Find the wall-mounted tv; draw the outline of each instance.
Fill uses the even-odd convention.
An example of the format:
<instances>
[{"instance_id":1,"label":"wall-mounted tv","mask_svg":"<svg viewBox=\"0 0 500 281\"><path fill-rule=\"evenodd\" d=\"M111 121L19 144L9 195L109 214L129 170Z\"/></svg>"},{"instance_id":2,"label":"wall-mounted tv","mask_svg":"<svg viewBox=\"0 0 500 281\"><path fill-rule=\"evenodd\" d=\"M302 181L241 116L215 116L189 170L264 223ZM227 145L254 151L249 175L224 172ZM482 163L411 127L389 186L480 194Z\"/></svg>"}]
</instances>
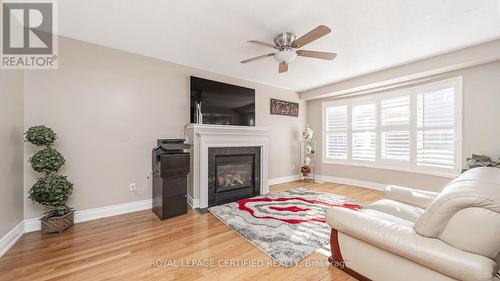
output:
<instances>
[{"instance_id":1,"label":"wall-mounted tv","mask_svg":"<svg viewBox=\"0 0 500 281\"><path fill-rule=\"evenodd\" d=\"M238 86L190 76L191 95L190 100L191 123L206 124L230 125L247 126L255 126L255 90L248 88Z\"/></svg>"}]
</instances>

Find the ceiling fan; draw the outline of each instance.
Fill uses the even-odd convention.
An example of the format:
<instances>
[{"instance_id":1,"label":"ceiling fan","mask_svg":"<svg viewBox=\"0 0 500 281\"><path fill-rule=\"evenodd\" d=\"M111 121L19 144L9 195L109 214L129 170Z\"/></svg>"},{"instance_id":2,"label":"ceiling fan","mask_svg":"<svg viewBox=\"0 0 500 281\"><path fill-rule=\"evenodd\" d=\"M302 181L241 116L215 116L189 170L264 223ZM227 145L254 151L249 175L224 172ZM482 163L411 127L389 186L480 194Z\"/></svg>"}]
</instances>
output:
<instances>
[{"instance_id":1,"label":"ceiling fan","mask_svg":"<svg viewBox=\"0 0 500 281\"><path fill-rule=\"evenodd\" d=\"M267 54L251 58L241 61L242 64L266 58L274 55L275 60L279 63L279 67L278 72L281 73L288 71L288 64L290 63L298 56L327 60L332 60L338 55L335 53L304 50L296 50L307 44L331 32L331 29L324 25L320 25L314 29L297 39L295 34L291 32L285 32L278 35L274 40L274 45L269 43L253 40L247 42L258 45L276 49L277 52Z\"/></svg>"}]
</instances>

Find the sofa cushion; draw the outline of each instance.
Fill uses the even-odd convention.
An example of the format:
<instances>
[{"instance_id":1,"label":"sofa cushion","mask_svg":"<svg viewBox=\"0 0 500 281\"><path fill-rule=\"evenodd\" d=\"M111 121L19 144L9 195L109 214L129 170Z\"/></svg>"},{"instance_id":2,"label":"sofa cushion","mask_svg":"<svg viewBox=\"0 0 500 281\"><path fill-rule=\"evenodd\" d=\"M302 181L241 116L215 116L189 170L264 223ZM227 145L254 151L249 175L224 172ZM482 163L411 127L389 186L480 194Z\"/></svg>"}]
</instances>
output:
<instances>
[{"instance_id":1,"label":"sofa cushion","mask_svg":"<svg viewBox=\"0 0 500 281\"><path fill-rule=\"evenodd\" d=\"M439 193L428 191L419 190L410 188L392 185L390 185L385 188L384 193L385 198L408 204L419 207L424 209L428 207L432 202L439 194Z\"/></svg>"},{"instance_id":2,"label":"sofa cushion","mask_svg":"<svg viewBox=\"0 0 500 281\"><path fill-rule=\"evenodd\" d=\"M365 207L369 209L372 209L404 219L411 222L415 223L418 219L424 212L424 209L414 206L399 202L394 200L386 199L382 199L370 204Z\"/></svg>"}]
</instances>

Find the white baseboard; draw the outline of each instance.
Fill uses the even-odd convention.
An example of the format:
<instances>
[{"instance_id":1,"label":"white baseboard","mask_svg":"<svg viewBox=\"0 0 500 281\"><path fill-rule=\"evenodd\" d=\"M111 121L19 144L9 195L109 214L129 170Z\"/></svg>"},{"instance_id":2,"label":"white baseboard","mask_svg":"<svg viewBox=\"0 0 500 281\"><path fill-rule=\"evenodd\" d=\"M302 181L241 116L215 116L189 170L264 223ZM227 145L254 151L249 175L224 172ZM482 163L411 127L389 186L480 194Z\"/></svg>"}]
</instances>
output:
<instances>
[{"instance_id":1,"label":"white baseboard","mask_svg":"<svg viewBox=\"0 0 500 281\"><path fill-rule=\"evenodd\" d=\"M187 203L192 209L199 208L200 204L199 206L199 199L194 199L189 195L187 195Z\"/></svg>"},{"instance_id":2,"label":"white baseboard","mask_svg":"<svg viewBox=\"0 0 500 281\"><path fill-rule=\"evenodd\" d=\"M28 219L24 220L24 233L27 233L37 231L41 229L40 219L38 218L31 218L33 219Z\"/></svg>"},{"instance_id":3,"label":"white baseboard","mask_svg":"<svg viewBox=\"0 0 500 281\"><path fill-rule=\"evenodd\" d=\"M343 184L356 186L375 190L383 191L387 185L379 183L348 178L337 177L331 176L320 175L316 175L317 182L318 181L323 182L327 182Z\"/></svg>"},{"instance_id":4,"label":"white baseboard","mask_svg":"<svg viewBox=\"0 0 500 281\"><path fill-rule=\"evenodd\" d=\"M0 257L4 255L17 241L24 233L24 222L22 221L18 224L6 234L2 237L0 239Z\"/></svg>"},{"instance_id":5,"label":"white baseboard","mask_svg":"<svg viewBox=\"0 0 500 281\"><path fill-rule=\"evenodd\" d=\"M293 175L282 177L270 179L268 179L268 185L273 185L285 183L295 181L300 180L300 176L298 173L297 175Z\"/></svg>"},{"instance_id":6,"label":"white baseboard","mask_svg":"<svg viewBox=\"0 0 500 281\"><path fill-rule=\"evenodd\" d=\"M134 212L140 211L152 208L152 199L147 199L139 201L120 204L91 209L76 211L74 219L75 223L83 222L102 218L124 214ZM24 232L26 233L40 230L41 226L39 218L32 219L28 219L24 221Z\"/></svg>"}]
</instances>

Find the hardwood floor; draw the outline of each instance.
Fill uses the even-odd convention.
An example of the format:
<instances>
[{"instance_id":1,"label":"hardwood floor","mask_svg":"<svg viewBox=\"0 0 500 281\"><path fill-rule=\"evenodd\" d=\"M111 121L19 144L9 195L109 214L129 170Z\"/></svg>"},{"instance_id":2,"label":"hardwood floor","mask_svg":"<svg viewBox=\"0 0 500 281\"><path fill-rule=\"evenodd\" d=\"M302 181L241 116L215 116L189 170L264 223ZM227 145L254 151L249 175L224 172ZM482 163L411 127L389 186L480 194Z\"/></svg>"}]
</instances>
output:
<instances>
[{"instance_id":1,"label":"hardwood floor","mask_svg":"<svg viewBox=\"0 0 500 281\"><path fill-rule=\"evenodd\" d=\"M169 280L332 280L356 280L339 270L329 266L326 261L327 257L317 252L304 259L299 265L286 269L278 266L266 267L231 266L230 262L247 262L251 260L266 263L272 259L210 214L201 215L193 211L185 215L161 223L150 210L133 213L81 223L74 226L62 234L43 235L39 232L25 234L0 260L0 280ZM358 201L370 202L382 198L382 192L339 184L326 184L294 182L272 186L270 191L281 191L299 187L304 187L318 191L342 195ZM206 262L205 267L181 267L183 263L200 261ZM219 264L223 260L229 264Z\"/></svg>"}]
</instances>

